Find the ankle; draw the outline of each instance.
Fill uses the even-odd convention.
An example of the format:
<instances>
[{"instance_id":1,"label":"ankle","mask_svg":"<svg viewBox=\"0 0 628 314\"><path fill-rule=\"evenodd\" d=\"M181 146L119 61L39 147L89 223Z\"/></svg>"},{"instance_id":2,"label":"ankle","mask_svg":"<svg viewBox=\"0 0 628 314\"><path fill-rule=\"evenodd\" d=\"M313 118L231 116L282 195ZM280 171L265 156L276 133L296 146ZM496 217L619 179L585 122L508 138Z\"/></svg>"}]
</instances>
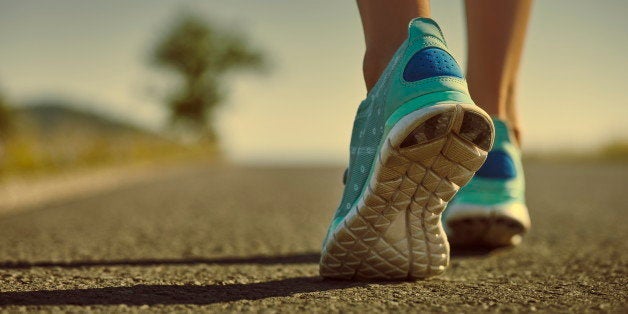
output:
<instances>
[{"instance_id":1,"label":"ankle","mask_svg":"<svg viewBox=\"0 0 628 314\"><path fill-rule=\"evenodd\" d=\"M387 65L388 61L393 55L387 57L387 53L380 52L369 50L367 50L364 56L363 67L363 73L366 86L367 92L371 90L376 84Z\"/></svg>"},{"instance_id":2,"label":"ankle","mask_svg":"<svg viewBox=\"0 0 628 314\"><path fill-rule=\"evenodd\" d=\"M397 50L397 44L393 49L392 45L388 45L388 48L377 48L379 49L367 48L365 53L363 63L363 73L366 86L368 92L373 88L388 65L388 64Z\"/></svg>"}]
</instances>

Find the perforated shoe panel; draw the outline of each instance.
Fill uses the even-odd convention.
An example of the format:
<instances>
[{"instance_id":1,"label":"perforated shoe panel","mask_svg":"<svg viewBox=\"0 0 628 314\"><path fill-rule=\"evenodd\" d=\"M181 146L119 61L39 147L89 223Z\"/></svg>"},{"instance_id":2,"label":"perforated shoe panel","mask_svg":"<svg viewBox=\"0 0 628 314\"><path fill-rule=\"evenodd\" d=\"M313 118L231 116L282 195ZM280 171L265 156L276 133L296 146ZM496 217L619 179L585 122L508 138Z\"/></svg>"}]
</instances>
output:
<instances>
[{"instance_id":1,"label":"perforated shoe panel","mask_svg":"<svg viewBox=\"0 0 628 314\"><path fill-rule=\"evenodd\" d=\"M451 76L460 78L464 78L461 70L457 63L451 55L442 49L433 47L429 47L421 50L415 53L409 61L404 70L403 75L404 81L413 82L428 78L439 76Z\"/></svg>"}]
</instances>

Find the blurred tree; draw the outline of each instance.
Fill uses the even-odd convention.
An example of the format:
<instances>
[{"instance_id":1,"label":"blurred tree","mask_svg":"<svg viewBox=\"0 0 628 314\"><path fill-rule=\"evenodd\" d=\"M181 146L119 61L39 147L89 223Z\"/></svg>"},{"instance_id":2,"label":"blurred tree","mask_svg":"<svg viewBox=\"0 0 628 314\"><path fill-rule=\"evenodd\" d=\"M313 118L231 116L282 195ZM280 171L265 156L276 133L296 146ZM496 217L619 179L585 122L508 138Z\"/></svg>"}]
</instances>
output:
<instances>
[{"instance_id":1,"label":"blurred tree","mask_svg":"<svg viewBox=\"0 0 628 314\"><path fill-rule=\"evenodd\" d=\"M233 33L218 29L199 17L189 14L184 14L177 19L170 31L158 41L153 53L153 61L158 65L172 69L182 77L182 86L173 93L168 100L172 123L183 123L183 127L190 128L196 132L201 132L211 141L217 140L213 123L214 108L221 103L224 97L222 86L225 74L237 69L252 69L259 68L264 65L264 57L260 52L252 48L239 36Z\"/></svg>"}]
</instances>

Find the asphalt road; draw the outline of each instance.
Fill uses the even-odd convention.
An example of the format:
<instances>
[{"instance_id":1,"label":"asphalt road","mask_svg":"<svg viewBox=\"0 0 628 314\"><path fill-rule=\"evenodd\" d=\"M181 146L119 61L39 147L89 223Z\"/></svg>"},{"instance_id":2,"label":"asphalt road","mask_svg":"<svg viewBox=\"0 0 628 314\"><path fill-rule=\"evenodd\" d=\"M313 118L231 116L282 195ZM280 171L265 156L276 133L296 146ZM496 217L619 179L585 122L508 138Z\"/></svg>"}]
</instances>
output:
<instances>
[{"instance_id":1,"label":"asphalt road","mask_svg":"<svg viewBox=\"0 0 628 314\"><path fill-rule=\"evenodd\" d=\"M318 251L328 223L341 192L342 168L280 168L193 167L130 186L53 204L46 204L0 216L0 310L17 311L148 312L212 310L217 311L319 311L340 310L355 312L386 310L401 311L468 312L504 310L535 311L582 311L627 312L628 282L628 165L536 163L527 163L529 206L532 210L533 229L520 248L491 251L454 248L451 268L442 277L416 282L343 282L323 280L317 276Z\"/></svg>"}]
</instances>

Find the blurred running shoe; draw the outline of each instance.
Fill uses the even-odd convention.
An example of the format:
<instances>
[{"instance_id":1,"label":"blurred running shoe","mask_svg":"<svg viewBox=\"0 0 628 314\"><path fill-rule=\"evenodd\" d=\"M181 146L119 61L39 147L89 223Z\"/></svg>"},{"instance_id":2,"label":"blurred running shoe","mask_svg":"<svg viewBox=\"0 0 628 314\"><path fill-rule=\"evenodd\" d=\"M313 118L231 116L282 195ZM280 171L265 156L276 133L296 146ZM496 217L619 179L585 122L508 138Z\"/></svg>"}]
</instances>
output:
<instances>
[{"instance_id":1,"label":"blurred running shoe","mask_svg":"<svg viewBox=\"0 0 628 314\"><path fill-rule=\"evenodd\" d=\"M520 151L515 142L513 134L505 121L494 118L495 134L495 143L484 164L469 183L459 192L446 209L444 219L448 236L453 244L494 247L515 245L521 242L523 234L530 228L530 219L524 197L525 183Z\"/></svg>"}]
</instances>

